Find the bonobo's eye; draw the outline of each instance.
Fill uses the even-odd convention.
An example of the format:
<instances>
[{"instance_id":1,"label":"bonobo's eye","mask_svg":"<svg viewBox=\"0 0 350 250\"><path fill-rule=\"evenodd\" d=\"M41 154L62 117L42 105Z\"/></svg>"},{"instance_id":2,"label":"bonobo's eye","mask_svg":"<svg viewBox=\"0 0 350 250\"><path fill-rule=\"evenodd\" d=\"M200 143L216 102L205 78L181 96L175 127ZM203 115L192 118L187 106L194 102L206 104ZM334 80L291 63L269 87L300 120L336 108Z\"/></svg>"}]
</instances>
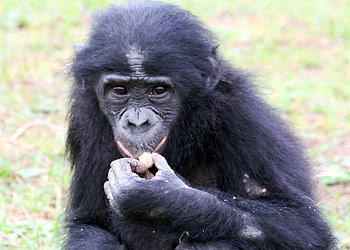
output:
<instances>
[{"instance_id":1,"label":"bonobo's eye","mask_svg":"<svg viewBox=\"0 0 350 250\"><path fill-rule=\"evenodd\" d=\"M152 89L150 93L152 95L161 95L167 92L167 87L165 86L157 86L153 88Z\"/></svg>"},{"instance_id":2,"label":"bonobo's eye","mask_svg":"<svg viewBox=\"0 0 350 250\"><path fill-rule=\"evenodd\" d=\"M118 95L126 95L128 93L127 89L123 86L115 86L110 89L110 90L113 94Z\"/></svg>"}]
</instances>

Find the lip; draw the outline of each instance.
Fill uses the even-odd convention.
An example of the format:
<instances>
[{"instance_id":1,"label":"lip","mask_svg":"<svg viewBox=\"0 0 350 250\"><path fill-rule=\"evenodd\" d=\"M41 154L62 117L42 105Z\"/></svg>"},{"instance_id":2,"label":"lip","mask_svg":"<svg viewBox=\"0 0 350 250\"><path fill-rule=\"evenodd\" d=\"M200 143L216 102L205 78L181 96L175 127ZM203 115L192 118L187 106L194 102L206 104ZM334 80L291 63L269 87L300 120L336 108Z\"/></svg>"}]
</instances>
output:
<instances>
[{"instance_id":1,"label":"lip","mask_svg":"<svg viewBox=\"0 0 350 250\"><path fill-rule=\"evenodd\" d=\"M141 155L138 155L140 154L134 155L118 140L116 140L117 147L118 147L123 154L129 158L137 158ZM167 140L167 136L164 136L162 140L159 143L154 149L151 153L156 153L162 149L165 144L166 140Z\"/></svg>"}]
</instances>

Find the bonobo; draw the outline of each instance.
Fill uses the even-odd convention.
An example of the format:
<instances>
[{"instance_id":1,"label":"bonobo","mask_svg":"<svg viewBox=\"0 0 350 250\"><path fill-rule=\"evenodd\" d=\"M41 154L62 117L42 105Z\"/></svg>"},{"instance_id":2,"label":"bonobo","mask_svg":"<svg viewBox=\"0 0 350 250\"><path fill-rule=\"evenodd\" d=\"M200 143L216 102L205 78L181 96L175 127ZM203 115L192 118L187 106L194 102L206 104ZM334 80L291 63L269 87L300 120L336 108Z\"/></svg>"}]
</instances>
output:
<instances>
[{"instance_id":1,"label":"bonobo","mask_svg":"<svg viewBox=\"0 0 350 250\"><path fill-rule=\"evenodd\" d=\"M300 146L285 124L257 94L249 76L223 59L218 52L218 42L214 35L192 14L173 5L153 1L139 2L111 6L95 14L87 42L76 47L76 54L71 66L74 83L72 90L67 143L67 148L74 173L70 189L70 196L66 222L66 238L63 249L281 249L332 249L335 241L331 232L313 201L313 192L308 163ZM146 179L137 167L143 162L139 158L144 152L148 152L154 165L146 171L153 175Z\"/></svg>"}]
</instances>

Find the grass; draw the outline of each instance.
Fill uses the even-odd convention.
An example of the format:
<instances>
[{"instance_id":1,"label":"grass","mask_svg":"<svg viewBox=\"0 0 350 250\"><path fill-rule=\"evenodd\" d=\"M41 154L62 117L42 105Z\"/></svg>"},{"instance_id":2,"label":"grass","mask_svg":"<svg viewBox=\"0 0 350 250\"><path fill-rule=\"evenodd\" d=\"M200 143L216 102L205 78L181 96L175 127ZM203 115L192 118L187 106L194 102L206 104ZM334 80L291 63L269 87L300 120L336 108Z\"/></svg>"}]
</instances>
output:
<instances>
[{"instance_id":1,"label":"grass","mask_svg":"<svg viewBox=\"0 0 350 250\"><path fill-rule=\"evenodd\" d=\"M339 244L342 249L350 249L350 182L350 3L346 0L315 0L305 1L259 0L239 1L226 0L208 1L175 0L169 1L192 11L213 28L221 40L220 50L235 66L257 73L257 81L262 87L262 93L294 127L305 143L313 163L318 181L320 205L339 238ZM60 226L70 174L68 165L64 158L65 118L70 80L65 79L64 71L72 55L74 43L85 41L92 11L107 6L110 1L69 0L55 1L31 0L23 1L3 0L0 9L0 192L0 249L58 249Z\"/></svg>"}]
</instances>

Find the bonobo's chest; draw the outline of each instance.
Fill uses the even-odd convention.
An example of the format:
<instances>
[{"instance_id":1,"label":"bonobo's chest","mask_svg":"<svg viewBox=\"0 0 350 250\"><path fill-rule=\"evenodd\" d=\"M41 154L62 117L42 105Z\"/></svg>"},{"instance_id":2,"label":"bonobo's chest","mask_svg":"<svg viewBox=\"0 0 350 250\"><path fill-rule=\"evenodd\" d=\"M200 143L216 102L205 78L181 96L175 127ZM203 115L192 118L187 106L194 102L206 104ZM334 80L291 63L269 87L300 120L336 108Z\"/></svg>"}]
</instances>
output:
<instances>
[{"instance_id":1,"label":"bonobo's chest","mask_svg":"<svg viewBox=\"0 0 350 250\"><path fill-rule=\"evenodd\" d=\"M193 170L186 179L190 182L190 184L196 187L209 188L217 189L218 187L217 174L216 176L216 172L209 168L205 169L203 168L199 168L197 169L193 169Z\"/></svg>"}]
</instances>

